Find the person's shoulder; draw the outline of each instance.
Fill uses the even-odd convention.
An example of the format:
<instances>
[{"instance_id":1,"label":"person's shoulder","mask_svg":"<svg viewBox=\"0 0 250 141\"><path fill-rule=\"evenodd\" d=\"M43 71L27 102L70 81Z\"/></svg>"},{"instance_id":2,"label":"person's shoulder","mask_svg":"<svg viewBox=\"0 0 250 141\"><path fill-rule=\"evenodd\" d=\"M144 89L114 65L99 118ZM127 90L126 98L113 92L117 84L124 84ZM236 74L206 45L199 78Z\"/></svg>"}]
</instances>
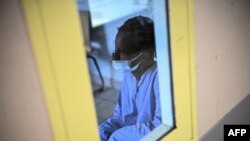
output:
<instances>
[{"instance_id":1,"label":"person's shoulder","mask_svg":"<svg viewBox=\"0 0 250 141\"><path fill-rule=\"evenodd\" d=\"M151 70L154 78L157 82L158 80L158 68L156 63L152 66L152 70Z\"/></svg>"},{"instance_id":2,"label":"person's shoulder","mask_svg":"<svg viewBox=\"0 0 250 141\"><path fill-rule=\"evenodd\" d=\"M154 63L151 69L152 73L156 74L157 76L158 68L157 70L157 65L158 64Z\"/></svg>"},{"instance_id":3,"label":"person's shoulder","mask_svg":"<svg viewBox=\"0 0 250 141\"><path fill-rule=\"evenodd\" d=\"M159 76L157 76L158 74L157 65L155 62L152 66L151 65L149 69L148 67L148 69L145 73L145 75L150 76L150 78L154 78Z\"/></svg>"},{"instance_id":4,"label":"person's shoulder","mask_svg":"<svg viewBox=\"0 0 250 141\"><path fill-rule=\"evenodd\" d=\"M123 77L123 81L127 80L132 78L133 74L129 71L125 72L124 71Z\"/></svg>"}]
</instances>

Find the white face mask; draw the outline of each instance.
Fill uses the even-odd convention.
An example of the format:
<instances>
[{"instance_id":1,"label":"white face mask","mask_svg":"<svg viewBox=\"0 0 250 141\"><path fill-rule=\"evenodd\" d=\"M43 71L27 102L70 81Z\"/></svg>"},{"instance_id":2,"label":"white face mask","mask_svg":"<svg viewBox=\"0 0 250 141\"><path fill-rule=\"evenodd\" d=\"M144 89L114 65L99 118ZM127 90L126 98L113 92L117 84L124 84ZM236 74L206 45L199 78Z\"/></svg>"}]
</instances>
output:
<instances>
[{"instance_id":1,"label":"white face mask","mask_svg":"<svg viewBox=\"0 0 250 141\"><path fill-rule=\"evenodd\" d=\"M141 53L133 59L129 61L130 60L114 60L113 59L112 64L115 70L119 70L121 72L125 72L129 71L133 72L134 71L138 68L141 63L142 62L140 62L134 66L132 68L131 66L131 62L135 60L140 56L141 56L142 53Z\"/></svg>"}]
</instances>

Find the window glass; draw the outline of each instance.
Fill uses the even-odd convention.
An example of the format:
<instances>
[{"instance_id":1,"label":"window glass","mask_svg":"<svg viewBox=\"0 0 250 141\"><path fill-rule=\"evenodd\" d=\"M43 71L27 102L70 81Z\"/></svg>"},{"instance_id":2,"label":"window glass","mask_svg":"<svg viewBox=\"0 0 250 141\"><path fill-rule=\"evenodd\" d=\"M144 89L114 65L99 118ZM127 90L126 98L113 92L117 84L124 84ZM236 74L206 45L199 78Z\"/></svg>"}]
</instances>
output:
<instances>
[{"instance_id":1,"label":"window glass","mask_svg":"<svg viewBox=\"0 0 250 141\"><path fill-rule=\"evenodd\" d=\"M166 0L159 0L155 1L149 0L79 0L77 1L84 37L84 46L87 53L88 62L96 108L99 132L101 140L107 140L110 138L116 139L137 140L142 138L157 130L157 138L165 134L174 127L174 109L171 70L171 54L170 50L167 5ZM131 135L131 139L123 138L127 135Z\"/></svg>"}]
</instances>

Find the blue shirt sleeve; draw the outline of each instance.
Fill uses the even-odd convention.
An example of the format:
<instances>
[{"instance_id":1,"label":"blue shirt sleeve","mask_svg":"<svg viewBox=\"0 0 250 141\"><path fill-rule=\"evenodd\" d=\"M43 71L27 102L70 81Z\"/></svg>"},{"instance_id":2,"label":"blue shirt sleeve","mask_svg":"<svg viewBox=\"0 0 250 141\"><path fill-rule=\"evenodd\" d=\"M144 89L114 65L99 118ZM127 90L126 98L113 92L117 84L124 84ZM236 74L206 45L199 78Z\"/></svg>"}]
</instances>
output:
<instances>
[{"instance_id":1,"label":"blue shirt sleeve","mask_svg":"<svg viewBox=\"0 0 250 141\"><path fill-rule=\"evenodd\" d=\"M160 125L161 125L162 121L161 109L160 100L159 85L158 78L156 75L154 82L153 90L155 95L154 94L155 98L155 110L153 115L154 115L152 120L151 121L147 121L139 125L137 125L137 127L139 131L139 133L145 135L152 131L155 128ZM153 103L148 103L151 104Z\"/></svg>"},{"instance_id":2,"label":"blue shirt sleeve","mask_svg":"<svg viewBox=\"0 0 250 141\"><path fill-rule=\"evenodd\" d=\"M159 126L162 122L162 117L161 119L162 115L161 111L160 98L159 86L158 75L155 79L154 86L155 98L156 102L155 105L156 103L155 115L153 119L152 123L154 126L155 127Z\"/></svg>"},{"instance_id":3,"label":"blue shirt sleeve","mask_svg":"<svg viewBox=\"0 0 250 141\"><path fill-rule=\"evenodd\" d=\"M99 133L101 141L105 141L108 140L112 133L118 129L122 128L124 126L122 121L121 118L121 108L120 110L121 102L121 97L120 95L121 91L120 93L121 89L118 94L118 98L117 103L114 110L114 114L113 117L111 117L99 125Z\"/></svg>"}]
</instances>

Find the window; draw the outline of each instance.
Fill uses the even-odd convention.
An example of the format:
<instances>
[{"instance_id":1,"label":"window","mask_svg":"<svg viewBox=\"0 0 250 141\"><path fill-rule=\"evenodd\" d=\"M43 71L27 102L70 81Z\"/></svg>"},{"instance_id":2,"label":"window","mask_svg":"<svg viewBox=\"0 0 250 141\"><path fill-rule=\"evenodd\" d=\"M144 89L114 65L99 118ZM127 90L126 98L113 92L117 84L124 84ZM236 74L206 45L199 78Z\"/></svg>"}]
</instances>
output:
<instances>
[{"instance_id":1,"label":"window","mask_svg":"<svg viewBox=\"0 0 250 141\"><path fill-rule=\"evenodd\" d=\"M85 39L85 47L90 48L87 49L89 70L92 82L92 86L96 110L97 114L98 124L101 124L113 116L114 109L117 104L117 99L119 91L124 91L120 85L124 79L123 73L121 73L113 69L112 64L112 52L116 49L115 44L115 39L118 31L117 29L122 26L124 22L131 18L138 16L148 17L154 22L155 53L154 57L157 70L157 80L159 80L157 88L159 88L160 98L158 102L161 108L161 121L162 123L157 130L159 135L158 138L165 134L174 127L174 111L172 89L171 66L170 58L171 58L170 52L169 27L167 16L168 14L166 8L167 5L164 0L155 1L135 0L108 0L100 1L96 0L90 1L78 1L79 13ZM135 95L148 94L146 90L142 90L143 94L139 92ZM146 104L155 104L153 101ZM139 113L134 115L135 116L141 115ZM153 117L149 120L153 122ZM153 112L151 116L155 116ZM145 101L141 102L140 103L145 103ZM125 110L131 110L130 108Z\"/></svg>"},{"instance_id":2,"label":"window","mask_svg":"<svg viewBox=\"0 0 250 141\"><path fill-rule=\"evenodd\" d=\"M80 28L79 17L76 1L72 0L65 1L35 0L22 0L23 4L27 25L39 72L50 119L53 134L56 140L64 141L87 140L98 140L98 134L96 118L92 93L90 87L90 79L88 71L86 55L83 49L83 40ZM170 0L169 5L170 10L165 10L170 12L170 22L171 55L174 98L174 117L175 128L166 135L162 136L161 139L173 141L176 140L197 140L196 114L196 110L194 90L194 56L193 33L193 22L192 13L193 5L192 0L187 1L183 0L176 1ZM145 140L150 140L160 137L152 132L152 136L146 136ZM100 23L110 23L111 21L103 21ZM138 1L143 3L148 1ZM159 54L157 51L157 58Z\"/></svg>"}]
</instances>

